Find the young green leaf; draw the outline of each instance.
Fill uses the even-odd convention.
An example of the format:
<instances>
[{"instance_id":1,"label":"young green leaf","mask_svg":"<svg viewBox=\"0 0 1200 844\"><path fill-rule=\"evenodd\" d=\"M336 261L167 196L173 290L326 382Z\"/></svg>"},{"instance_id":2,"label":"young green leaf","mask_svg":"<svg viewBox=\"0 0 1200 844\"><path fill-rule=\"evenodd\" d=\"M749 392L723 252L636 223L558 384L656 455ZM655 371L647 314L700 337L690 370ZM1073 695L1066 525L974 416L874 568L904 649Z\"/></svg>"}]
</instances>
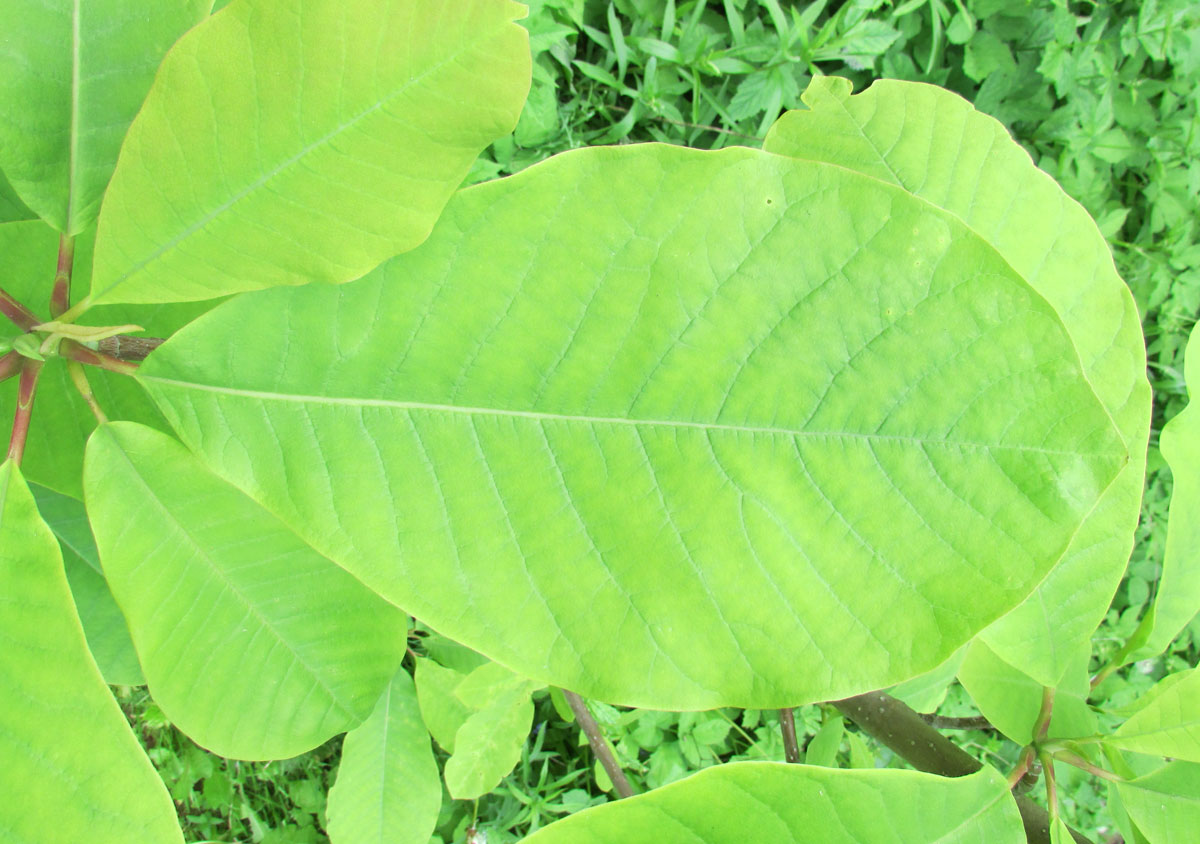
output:
<instances>
[{"instance_id":1,"label":"young green leaf","mask_svg":"<svg viewBox=\"0 0 1200 844\"><path fill-rule=\"evenodd\" d=\"M0 82L0 166L25 203L56 229L73 236L94 223L126 130L144 99L163 56L180 35L207 15L212 0L160 0L141 6L118 0L47 0L31 4L22 0L1 0L0 5Z\"/></svg>"},{"instance_id":2,"label":"young green leaf","mask_svg":"<svg viewBox=\"0 0 1200 844\"><path fill-rule=\"evenodd\" d=\"M402 668L396 674L366 721L346 735L336 782L329 792L327 813L329 840L334 844L427 844L436 825L442 797L441 781L430 743L429 734L422 720L412 679Z\"/></svg>"},{"instance_id":3,"label":"young green leaf","mask_svg":"<svg viewBox=\"0 0 1200 844\"><path fill-rule=\"evenodd\" d=\"M219 306L156 351L137 375L181 436L211 467L381 594L440 631L531 678L604 700L663 708L791 705L879 688L932 669L986 624L1024 598L1061 553L1129 455L1079 367L1077 353L1054 310L962 222L899 189L845 169L737 148L711 153L653 145L576 151L457 195L430 241L352 285L266 291Z\"/></svg>"},{"instance_id":4,"label":"young green leaf","mask_svg":"<svg viewBox=\"0 0 1200 844\"><path fill-rule=\"evenodd\" d=\"M521 750L529 734L533 713L531 694L534 685L525 681L517 685L507 685L484 707L472 713L458 730L454 740L455 751L445 765L444 774L447 789L454 799L475 799L494 789L521 759Z\"/></svg>"},{"instance_id":5,"label":"young green leaf","mask_svg":"<svg viewBox=\"0 0 1200 844\"><path fill-rule=\"evenodd\" d=\"M182 38L165 59L143 107L129 131L100 216L90 303L161 302L206 299L233 292L314 281L345 282L361 275L386 258L419 244L482 148L514 127L529 86L530 63L526 32L512 21L523 8L510 0L461 0L457 2L394 2L390 0L237 0Z\"/></svg>"},{"instance_id":6,"label":"young green leaf","mask_svg":"<svg viewBox=\"0 0 1200 844\"><path fill-rule=\"evenodd\" d=\"M649 793L586 810L551 825L527 838L528 844L576 844L657 844L664 841L687 841L696 844L736 844L783 841L801 844L888 844L899 841L969 844L983 840L991 844L1023 844L1025 838L1018 810L1000 775L990 767L957 780L903 770L844 770L766 762L743 762L716 766Z\"/></svg>"},{"instance_id":7,"label":"young green leaf","mask_svg":"<svg viewBox=\"0 0 1200 844\"><path fill-rule=\"evenodd\" d=\"M1081 360L1085 375L1120 431L1131 458L1073 540L1059 564L1023 604L983 634L992 648L1005 660L1021 668L1044 685L1057 685L1078 645L1086 644L1106 610L1126 565L1139 510L1149 429L1150 389L1145 377L1145 354L1137 309L1128 289L1116 273L1107 246L1087 212L1039 169L999 122L975 110L967 100L930 85L882 79L854 97L847 79L815 77L803 97L810 110L785 113L768 134L763 149L800 158L831 162L902 187L920 199L954 214L1000 253L1010 266L1050 303L1062 319Z\"/></svg>"},{"instance_id":8,"label":"young green leaf","mask_svg":"<svg viewBox=\"0 0 1200 844\"><path fill-rule=\"evenodd\" d=\"M88 647L106 682L111 685L144 685L145 681L125 620L106 583L82 502L41 486L29 484L41 515L58 539L72 596L86 636Z\"/></svg>"},{"instance_id":9,"label":"young green leaf","mask_svg":"<svg viewBox=\"0 0 1200 844\"><path fill-rule=\"evenodd\" d=\"M1157 687L1144 697L1141 707L1112 735L1106 738L1106 742L1114 746L1142 753L1161 755L1200 763L1200 669L1191 669L1180 676L1172 675L1174 682Z\"/></svg>"},{"instance_id":10,"label":"young green leaf","mask_svg":"<svg viewBox=\"0 0 1200 844\"><path fill-rule=\"evenodd\" d=\"M183 844L172 802L96 668L77 619L54 535L38 515L37 507L17 467L10 461L0 465L0 642L0 790L0 835L7 844L40 844L47 841L86 841L98 844Z\"/></svg>"},{"instance_id":11,"label":"young green leaf","mask_svg":"<svg viewBox=\"0 0 1200 844\"><path fill-rule=\"evenodd\" d=\"M417 658L414 677L417 697L421 713L429 732L442 748L453 754L454 749L454 736L473 711L471 707L464 703L454 694L454 690L466 675L452 669L444 667L431 659Z\"/></svg>"},{"instance_id":12,"label":"young green leaf","mask_svg":"<svg viewBox=\"0 0 1200 844\"><path fill-rule=\"evenodd\" d=\"M1144 640L1140 646L1124 658L1129 661L1155 656L1162 652L1200 610L1200 565L1195 564L1200 554L1200 330L1193 330L1187 346L1185 361L1185 374L1190 385L1188 406L1163 427L1159 446L1171 469L1173 480L1168 530L1161 574L1157 584L1154 602L1143 618L1135 638Z\"/></svg>"},{"instance_id":13,"label":"young green leaf","mask_svg":"<svg viewBox=\"0 0 1200 844\"><path fill-rule=\"evenodd\" d=\"M1115 784L1126 812L1151 844L1169 844L1194 840L1200 827L1200 765L1193 762L1174 761L1151 773L1134 780Z\"/></svg>"},{"instance_id":14,"label":"young green leaf","mask_svg":"<svg viewBox=\"0 0 1200 844\"><path fill-rule=\"evenodd\" d=\"M361 722L369 715L405 653L407 618L330 561L313 551L273 516L207 470L178 443L156 431L131 423L100 426L89 441L85 462L85 496L106 578L126 617L152 694L171 720L202 745L224 756L252 759L276 759L296 755Z\"/></svg>"},{"instance_id":15,"label":"young green leaf","mask_svg":"<svg viewBox=\"0 0 1200 844\"><path fill-rule=\"evenodd\" d=\"M1026 745L1035 739L1034 730L1042 705L1043 687L1034 679L1003 660L983 641L977 639L968 647L965 659L958 672L959 680L988 721L1017 744ZM1096 733L1096 720L1087 703L1090 686L1087 672L1090 648L1079 648L1074 661L1055 691L1049 737L1087 737Z\"/></svg>"}]
</instances>

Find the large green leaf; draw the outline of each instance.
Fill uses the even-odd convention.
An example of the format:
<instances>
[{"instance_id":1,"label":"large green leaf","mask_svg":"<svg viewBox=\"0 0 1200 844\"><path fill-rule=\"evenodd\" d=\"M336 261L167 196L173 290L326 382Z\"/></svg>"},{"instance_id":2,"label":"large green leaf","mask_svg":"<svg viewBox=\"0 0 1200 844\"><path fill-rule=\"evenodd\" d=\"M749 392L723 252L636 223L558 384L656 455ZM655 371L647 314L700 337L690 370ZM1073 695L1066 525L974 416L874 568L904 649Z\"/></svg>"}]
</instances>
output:
<instances>
[{"instance_id":1,"label":"large green leaf","mask_svg":"<svg viewBox=\"0 0 1200 844\"><path fill-rule=\"evenodd\" d=\"M285 758L305 751L366 719L400 663L406 648L407 617L298 540L293 533L248 498L204 469L182 446L159 432L129 422L102 426L91 436L85 460L86 501L106 577L126 618L152 694L168 716L200 744L224 756L255 759Z\"/></svg>"},{"instance_id":2,"label":"large green leaf","mask_svg":"<svg viewBox=\"0 0 1200 844\"><path fill-rule=\"evenodd\" d=\"M1141 644L1125 655L1125 662L1156 656L1161 653L1200 611L1200 524L1200 331L1193 329L1185 355L1185 373L1189 386L1189 405L1163 427L1160 439L1160 449L1170 467L1173 480L1168 530L1161 574L1157 582L1154 603L1144 616L1134 637Z\"/></svg>"},{"instance_id":3,"label":"large green leaf","mask_svg":"<svg viewBox=\"0 0 1200 844\"><path fill-rule=\"evenodd\" d=\"M844 770L798 765L746 762L716 766L649 793L590 809L551 825L524 840L530 844L659 844L666 841L693 844L743 844L747 842L793 842L803 844L890 844L894 842L938 842L942 844L1023 844L1025 837L1018 810L1000 775L990 767L968 777L949 779L912 771L890 770Z\"/></svg>"},{"instance_id":4,"label":"large green leaf","mask_svg":"<svg viewBox=\"0 0 1200 844\"><path fill-rule=\"evenodd\" d=\"M1174 676L1174 682L1168 683L1164 680L1145 697L1140 708L1112 735L1104 739L1109 744L1136 752L1166 756L1200 763L1200 669L1193 669Z\"/></svg>"},{"instance_id":5,"label":"large green leaf","mask_svg":"<svg viewBox=\"0 0 1200 844\"><path fill-rule=\"evenodd\" d=\"M179 36L208 13L212 0L159 0L146 4L131 4L123 0L0 0L0 114L0 165L25 203L56 229L72 235L84 230L95 220L105 188L111 176L125 132L146 95L163 56Z\"/></svg>"},{"instance_id":6,"label":"large green leaf","mask_svg":"<svg viewBox=\"0 0 1200 844\"><path fill-rule=\"evenodd\" d=\"M402 668L393 678L368 719L345 736L336 783L329 792L327 828L332 844L427 844L435 827L442 801L442 789L438 770L418 705L412 679Z\"/></svg>"},{"instance_id":7,"label":"large green leaf","mask_svg":"<svg viewBox=\"0 0 1200 844\"><path fill-rule=\"evenodd\" d=\"M44 487L30 484L31 489L42 517L58 539L72 596L85 633L89 649L107 683L115 685L141 685L145 683L125 621L105 581L83 503Z\"/></svg>"},{"instance_id":8,"label":"large green leaf","mask_svg":"<svg viewBox=\"0 0 1200 844\"><path fill-rule=\"evenodd\" d=\"M1077 355L1052 308L958 220L895 188L843 169L740 149L713 153L651 145L576 151L457 195L428 243L349 286L269 290L220 305L155 352L137 375L182 437L213 468L378 592L442 632L531 678L600 699L660 708L790 705L881 688L935 667L986 624L1024 598L1057 558L1128 455L1080 370Z\"/></svg>"},{"instance_id":9,"label":"large green leaf","mask_svg":"<svg viewBox=\"0 0 1200 844\"><path fill-rule=\"evenodd\" d=\"M362 275L386 258L420 243L481 149L513 128L528 88L530 60L525 30L512 22L524 8L509 0L237 0L181 39L166 58L140 113L131 127L100 216L91 302L158 302L203 299L240 291L312 281L343 282Z\"/></svg>"},{"instance_id":10,"label":"large green leaf","mask_svg":"<svg viewBox=\"0 0 1200 844\"><path fill-rule=\"evenodd\" d=\"M768 133L764 149L807 159L832 162L906 189L917 197L955 215L989 244L1058 311L1079 353L1085 374L1120 430L1131 459L1072 542L1062 560L1025 603L983 633L995 652L1045 685L1056 686L1080 645L1085 645L1104 614L1128 561L1141 498L1151 401L1139 317L1130 292L1118 276L1103 237L1085 210L1039 170L999 122L975 110L967 100L934 86L890 80L880 80L854 97L847 79L814 77L803 98L811 110L787 112Z\"/></svg>"},{"instance_id":11,"label":"large green leaf","mask_svg":"<svg viewBox=\"0 0 1200 844\"><path fill-rule=\"evenodd\" d=\"M1200 766L1194 762L1171 762L1154 772L1134 780L1115 784L1125 810L1150 844L1172 844L1194 841L1200 828Z\"/></svg>"},{"instance_id":12,"label":"large green leaf","mask_svg":"<svg viewBox=\"0 0 1200 844\"><path fill-rule=\"evenodd\" d=\"M169 795L140 747L91 658L72 601L54 536L39 516L35 503L17 468L9 461L0 466L0 644L0 819L0 839L9 844L75 844L84 840L96 844L174 844L183 842Z\"/></svg>"}]
</instances>

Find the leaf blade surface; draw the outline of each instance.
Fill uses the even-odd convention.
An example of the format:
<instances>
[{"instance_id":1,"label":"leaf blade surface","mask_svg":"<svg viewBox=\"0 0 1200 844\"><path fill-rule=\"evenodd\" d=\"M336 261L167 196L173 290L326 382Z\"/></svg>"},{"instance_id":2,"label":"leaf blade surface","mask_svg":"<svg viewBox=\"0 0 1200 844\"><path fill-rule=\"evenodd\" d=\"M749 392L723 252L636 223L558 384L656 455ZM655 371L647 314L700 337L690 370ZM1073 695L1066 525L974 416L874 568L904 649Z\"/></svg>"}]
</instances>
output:
<instances>
[{"instance_id":1,"label":"leaf blade surface","mask_svg":"<svg viewBox=\"0 0 1200 844\"><path fill-rule=\"evenodd\" d=\"M431 242L348 287L267 292L219 307L154 353L138 376L181 436L207 463L372 587L439 631L536 680L604 700L664 708L792 704L879 688L935 667L984 624L1027 595L1127 458L1118 435L1079 369L1078 358L1053 310L994 253L951 217L878 182L835 168L740 149L711 154L649 146L576 152L458 195ZM314 482L296 483L293 447L301 447ZM1056 410L1066 402L1077 411L1065 425Z\"/></svg>"}]
</instances>

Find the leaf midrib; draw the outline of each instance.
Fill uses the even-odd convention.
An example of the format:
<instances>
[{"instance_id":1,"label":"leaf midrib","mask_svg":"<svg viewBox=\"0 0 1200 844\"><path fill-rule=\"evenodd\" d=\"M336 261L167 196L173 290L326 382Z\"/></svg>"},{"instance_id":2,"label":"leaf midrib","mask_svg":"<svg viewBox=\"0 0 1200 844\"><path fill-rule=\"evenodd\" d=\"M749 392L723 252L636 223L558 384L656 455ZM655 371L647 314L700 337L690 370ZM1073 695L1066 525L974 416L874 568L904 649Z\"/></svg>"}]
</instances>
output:
<instances>
[{"instance_id":1,"label":"leaf midrib","mask_svg":"<svg viewBox=\"0 0 1200 844\"><path fill-rule=\"evenodd\" d=\"M150 375L139 374L135 377L143 383L150 382L185 389L257 400L312 405L388 408L403 411L420 411L471 416L481 415L525 419L541 422L563 422L593 425L616 425L638 427L663 427L671 429L689 429L821 439L846 439L873 442L901 442L924 446L938 446L989 451L1012 451L1076 457L1118 458L1122 455L1104 451L1090 452L1048 448L1025 444L1011 445L944 439L926 439L915 436L845 431L811 431L759 425L738 425L726 423L663 419L650 419L559 413L372 398L342 397L280 393L209 385Z\"/></svg>"}]
</instances>

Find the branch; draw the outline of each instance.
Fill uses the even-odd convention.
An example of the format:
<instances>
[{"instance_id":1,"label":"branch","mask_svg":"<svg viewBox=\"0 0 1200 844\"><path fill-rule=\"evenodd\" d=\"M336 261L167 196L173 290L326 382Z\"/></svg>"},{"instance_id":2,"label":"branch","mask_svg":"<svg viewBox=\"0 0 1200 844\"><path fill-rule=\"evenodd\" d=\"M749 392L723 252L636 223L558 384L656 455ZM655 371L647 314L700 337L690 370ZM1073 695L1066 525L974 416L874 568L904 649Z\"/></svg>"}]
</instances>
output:
<instances>
[{"instance_id":1,"label":"branch","mask_svg":"<svg viewBox=\"0 0 1200 844\"><path fill-rule=\"evenodd\" d=\"M626 776L614 756L608 743L582 698L574 692L564 689L564 695L573 713L587 737L590 747L604 769L620 798L632 797L634 792Z\"/></svg>"},{"instance_id":2,"label":"branch","mask_svg":"<svg viewBox=\"0 0 1200 844\"><path fill-rule=\"evenodd\" d=\"M126 361L97 350L92 349L73 340L63 339L59 348L59 354L66 359L112 371L120 374L131 375L136 372L138 368L137 364Z\"/></svg>"},{"instance_id":3,"label":"branch","mask_svg":"<svg viewBox=\"0 0 1200 844\"><path fill-rule=\"evenodd\" d=\"M164 342L166 338L138 337L122 334L100 340L98 344L98 351L123 361L136 363L142 361L155 349Z\"/></svg>"},{"instance_id":4,"label":"branch","mask_svg":"<svg viewBox=\"0 0 1200 844\"><path fill-rule=\"evenodd\" d=\"M900 701L883 692L876 691L831 703L863 730L919 770L949 777L967 776L981 769L983 765L924 721L919 714ZM1047 811L1022 794L1015 797L1029 844L1050 844L1050 825ZM1092 844L1091 840L1072 829L1072 835L1077 844Z\"/></svg>"},{"instance_id":5,"label":"branch","mask_svg":"<svg viewBox=\"0 0 1200 844\"><path fill-rule=\"evenodd\" d=\"M785 758L788 763L800 763L800 755L794 719L793 708L783 708L779 710L781 730L785 751Z\"/></svg>"},{"instance_id":6,"label":"branch","mask_svg":"<svg viewBox=\"0 0 1200 844\"><path fill-rule=\"evenodd\" d=\"M994 730L995 728L984 716L954 717L920 713L921 718L932 727L939 729L962 730Z\"/></svg>"}]
</instances>

